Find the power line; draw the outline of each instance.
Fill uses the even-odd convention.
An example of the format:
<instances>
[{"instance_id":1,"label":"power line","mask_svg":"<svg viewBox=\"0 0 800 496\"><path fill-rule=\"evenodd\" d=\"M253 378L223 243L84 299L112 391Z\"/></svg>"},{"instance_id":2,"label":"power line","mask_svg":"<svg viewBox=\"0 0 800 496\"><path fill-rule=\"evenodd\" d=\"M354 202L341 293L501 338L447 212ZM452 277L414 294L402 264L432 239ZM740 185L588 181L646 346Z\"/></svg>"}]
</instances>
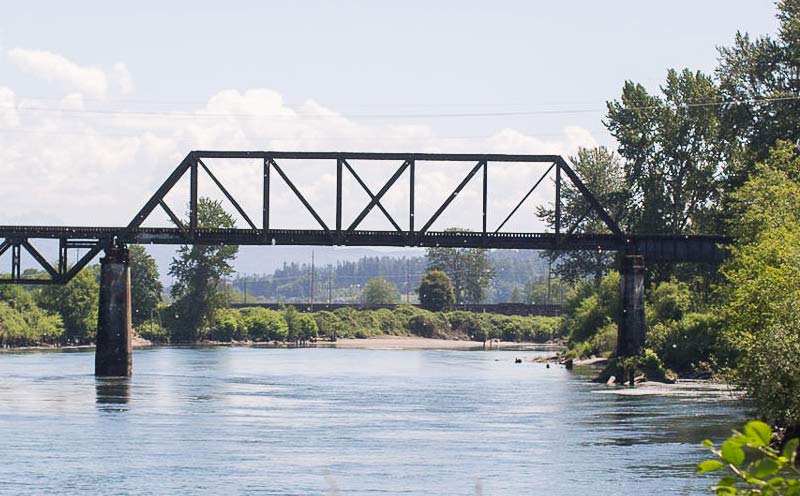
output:
<instances>
[{"instance_id":1,"label":"power line","mask_svg":"<svg viewBox=\"0 0 800 496\"><path fill-rule=\"evenodd\" d=\"M305 118L333 119L338 118L364 118L387 119L420 118L466 118L499 117L592 113L603 113L607 112L607 107L587 108L527 110L521 111L432 113L350 113L346 114L333 112L327 113L306 113L290 110L285 113L277 114L176 112L146 111L106 110L39 108L20 108L13 105L0 107L25 112L52 112L93 115L123 115L143 117L176 118L187 118L191 119L206 118L276 119ZM673 105L679 108L690 108L765 103L774 103L794 101L800 100L800 95L793 96L758 98L721 101L691 101ZM624 107L625 110L650 110L660 108L660 104L647 106Z\"/></svg>"}]
</instances>

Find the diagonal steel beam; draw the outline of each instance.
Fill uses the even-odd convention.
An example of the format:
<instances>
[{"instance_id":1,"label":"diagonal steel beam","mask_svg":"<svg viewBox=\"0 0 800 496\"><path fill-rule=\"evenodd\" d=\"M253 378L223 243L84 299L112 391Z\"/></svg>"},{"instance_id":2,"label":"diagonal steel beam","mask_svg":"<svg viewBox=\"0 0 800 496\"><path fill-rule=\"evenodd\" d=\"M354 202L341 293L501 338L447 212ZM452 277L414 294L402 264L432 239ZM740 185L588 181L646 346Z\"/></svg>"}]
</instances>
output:
<instances>
[{"instance_id":1,"label":"diagonal steel beam","mask_svg":"<svg viewBox=\"0 0 800 496\"><path fill-rule=\"evenodd\" d=\"M368 205L365 207L348 228L347 231L352 231L356 228L375 206L379 208L398 232L404 232L401 228L380 202L382 198L394 184L407 168L409 164L405 161L379 191L377 195L374 195L369 188L346 160L342 160L343 164L347 168L371 199Z\"/></svg>"},{"instance_id":2,"label":"diagonal steel beam","mask_svg":"<svg viewBox=\"0 0 800 496\"><path fill-rule=\"evenodd\" d=\"M573 184L590 204L612 233L621 238L625 236L616 221L612 218L597 199L586 186L579 177L569 166L563 158L558 157L559 164L570 180Z\"/></svg>"},{"instance_id":3,"label":"diagonal steel beam","mask_svg":"<svg viewBox=\"0 0 800 496\"><path fill-rule=\"evenodd\" d=\"M169 207L163 199L159 201L159 204L172 221L181 231L186 232L186 227L180 220L177 216Z\"/></svg>"},{"instance_id":4,"label":"diagonal steel beam","mask_svg":"<svg viewBox=\"0 0 800 496\"><path fill-rule=\"evenodd\" d=\"M210 170L202 160L198 158L199 163L212 180L223 193L253 230L257 230L258 229L240 205Z\"/></svg>"},{"instance_id":5,"label":"diagonal steel beam","mask_svg":"<svg viewBox=\"0 0 800 496\"><path fill-rule=\"evenodd\" d=\"M0 244L0 256L2 256L8 249L11 245L11 241L7 239L6 239L1 243Z\"/></svg>"},{"instance_id":6,"label":"diagonal steel beam","mask_svg":"<svg viewBox=\"0 0 800 496\"><path fill-rule=\"evenodd\" d=\"M452 202L466 185L484 164L484 162L480 161L475 165L457 187L445 201L437 210L424 226L420 229L419 233L425 233L428 229Z\"/></svg>"},{"instance_id":7,"label":"diagonal steel beam","mask_svg":"<svg viewBox=\"0 0 800 496\"><path fill-rule=\"evenodd\" d=\"M560 244L570 236L574 233L574 232L593 209L593 208L590 204L584 212L578 219L568 230L563 237L558 239L557 243Z\"/></svg>"},{"instance_id":8,"label":"diagonal steel beam","mask_svg":"<svg viewBox=\"0 0 800 496\"><path fill-rule=\"evenodd\" d=\"M141 210L135 215L133 219L128 225L126 229L128 231L139 227L158 205L158 204L182 177L191 165L192 153L189 153L156 192L147 202Z\"/></svg>"},{"instance_id":9,"label":"diagonal steel beam","mask_svg":"<svg viewBox=\"0 0 800 496\"><path fill-rule=\"evenodd\" d=\"M63 281L66 282L70 280L81 270L104 248L99 243L92 248L71 267L63 277Z\"/></svg>"},{"instance_id":10,"label":"diagonal steel beam","mask_svg":"<svg viewBox=\"0 0 800 496\"><path fill-rule=\"evenodd\" d=\"M271 164L293 192L320 225L327 234L331 231L318 214L294 184L275 161L270 159Z\"/></svg>"},{"instance_id":11,"label":"diagonal steel beam","mask_svg":"<svg viewBox=\"0 0 800 496\"><path fill-rule=\"evenodd\" d=\"M512 210L499 226L493 233L498 233L528 198L533 192L548 175L553 168L557 164L553 163L545 172L533 186L524 196L520 201Z\"/></svg>"},{"instance_id":12,"label":"diagonal steel beam","mask_svg":"<svg viewBox=\"0 0 800 496\"><path fill-rule=\"evenodd\" d=\"M52 279L56 280L59 276L59 273L52 266L41 254L35 247L31 245L29 241L27 240L22 240L21 244L26 250L39 264L44 270L48 272Z\"/></svg>"}]
</instances>

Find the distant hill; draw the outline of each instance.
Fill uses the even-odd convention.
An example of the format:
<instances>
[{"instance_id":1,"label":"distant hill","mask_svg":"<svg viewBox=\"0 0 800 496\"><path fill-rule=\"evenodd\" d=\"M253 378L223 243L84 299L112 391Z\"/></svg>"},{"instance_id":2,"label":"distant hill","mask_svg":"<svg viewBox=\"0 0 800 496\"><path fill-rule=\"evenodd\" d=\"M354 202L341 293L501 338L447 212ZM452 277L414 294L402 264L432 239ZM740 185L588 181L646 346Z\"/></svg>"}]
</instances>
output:
<instances>
[{"instance_id":1,"label":"distant hill","mask_svg":"<svg viewBox=\"0 0 800 496\"><path fill-rule=\"evenodd\" d=\"M333 262L324 262L329 258L320 258L315 248L313 284L314 301L350 302L357 301L365 284L372 278L382 277L394 284L401 294L414 293L429 265L425 256L409 256L408 253L420 253L420 249L376 255L374 251L368 250L372 254L353 260L338 258ZM232 282L234 288L252 298L273 302L305 302L311 298L312 274L310 261L286 261L271 274L257 273L245 274L240 272ZM547 261L538 252L521 250L494 250L489 253L490 261L496 270L496 277L492 286L487 292L487 302L510 302L515 288L522 292L526 284L539 279L547 273ZM336 250L333 254L355 254L342 250Z\"/></svg>"}]
</instances>

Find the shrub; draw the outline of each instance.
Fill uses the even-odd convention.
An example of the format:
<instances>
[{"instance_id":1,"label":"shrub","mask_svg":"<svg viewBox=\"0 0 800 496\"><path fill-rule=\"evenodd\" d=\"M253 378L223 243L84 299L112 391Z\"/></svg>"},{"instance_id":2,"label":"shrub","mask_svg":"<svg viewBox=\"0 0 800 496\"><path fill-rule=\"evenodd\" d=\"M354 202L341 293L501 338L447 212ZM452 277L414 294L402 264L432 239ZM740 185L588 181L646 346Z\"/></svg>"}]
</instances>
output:
<instances>
[{"instance_id":1,"label":"shrub","mask_svg":"<svg viewBox=\"0 0 800 496\"><path fill-rule=\"evenodd\" d=\"M140 323L136 329L141 337L155 344L169 343L169 332L157 322L152 320L147 320Z\"/></svg>"},{"instance_id":2,"label":"shrub","mask_svg":"<svg viewBox=\"0 0 800 496\"><path fill-rule=\"evenodd\" d=\"M727 475L723 476L712 490L719 495L770 495L775 496L800 494L800 471L797 466L799 439L785 440L782 452L769 446L772 440L772 430L767 424L757 421L751 421L746 424L741 432L734 431L733 435L718 448L709 440L704 440L703 445L710 450L714 458L699 463L695 473L704 473L726 469ZM750 463L746 463L750 457Z\"/></svg>"},{"instance_id":3,"label":"shrub","mask_svg":"<svg viewBox=\"0 0 800 496\"><path fill-rule=\"evenodd\" d=\"M447 313L447 319L449 320L452 330L458 333L466 335L472 340L484 342L489 339L489 334L487 326L484 326L479 314L463 311L456 311Z\"/></svg>"},{"instance_id":4,"label":"shrub","mask_svg":"<svg viewBox=\"0 0 800 496\"><path fill-rule=\"evenodd\" d=\"M647 378L652 380L661 381L674 382L675 376L673 372L665 368L662 361L654 351L646 347L641 354L635 358L635 365L640 371L644 373Z\"/></svg>"},{"instance_id":5,"label":"shrub","mask_svg":"<svg viewBox=\"0 0 800 496\"><path fill-rule=\"evenodd\" d=\"M599 330L591 340L591 346L595 354L608 358L613 355L616 351L618 332L618 326L614 323L608 323Z\"/></svg>"},{"instance_id":6,"label":"shrub","mask_svg":"<svg viewBox=\"0 0 800 496\"><path fill-rule=\"evenodd\" d=\"M444 314L425 311L425 312L415 316L409 319L408 326L410 332L416 335L429 338L440 338L445 337L450 328L447 318Z\"/></svg>"},{"instance_id":7,"label":"shrub","mask_svg":"<svg viewBox=\"0 0 800 496\"><path fill-rule=\"evenodd\" d=\"M689 310L691 302L691 292L689 287L686 283L677 281L673 280L662 282L655 287L650 289L648 296L648 303L646 308L649 310L648 321L654 324L659 322L676 321L681 320Z\"/></svg>"},{"instance_id":8,"label":"shrub","mask_svg":"<svg viewBox=\"0 0 800 496\"><path fill-rule=\"evenodd\" d=\"M327 311L314 312L313 316L317 324L319 334L327 339L332 340L338 337L345 337L345 326L340 318L335 313Z\"/></svg>"},{"instance_id":9,"label":"shrub","mask_svg":"<svg viewBox=\"0 0 800 496\"><path fill-rule=\"evenodd\" d=\"M288 327L281 313L277 311L263 308L256 308L242 309L247 336L254 341L284 341L286 338Z\"/></svg>"},{"instance_id":10,"label":"shrub","mask_svg":"<svg viewBox=\"0 0 800 496\"><path fill-rule=\"evenodd\" d=\"M718 336L721 325L718 317L708 314L688 313L679 321L671 321L657 323L648 330L647 339L647 346L655 351L667 367L681 371L690 370L711 359L717 349Z\"/></svg>"},{"instance_id":11,"label":"shrub","mask_svg":"<svg viewBox=\"0 0 800 496\"><path fill-rule=\"evenodd\" d=\"M209 336L212 340L225 342L233 340L243 340L247 339L247 332L244 320L240 312L234 309L224 309L219 311L218 310L214 324L210 327Z\"/></svg>"}]
</instances>

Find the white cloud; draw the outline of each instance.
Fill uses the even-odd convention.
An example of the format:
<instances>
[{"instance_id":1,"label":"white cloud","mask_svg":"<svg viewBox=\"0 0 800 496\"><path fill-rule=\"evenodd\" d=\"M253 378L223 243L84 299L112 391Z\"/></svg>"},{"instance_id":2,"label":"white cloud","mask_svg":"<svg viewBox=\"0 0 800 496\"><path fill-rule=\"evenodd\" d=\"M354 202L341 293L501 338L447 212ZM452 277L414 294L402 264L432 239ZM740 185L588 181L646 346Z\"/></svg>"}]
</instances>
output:
<instances>
[{"instance_id":1,"label":"white cloud","mask_svg":"<svg viewBox=\"0 0 800 496\"><path fill-rule=\"evenodd\" d=\"M204 106L175 113L157 111L139 112L137 107L122 114L82 114L83 101L80 95L70 95L57 103L29 100L15 104L25 118L25 134L0 133L0 172L16 180L0 182L0 196L14 209L0 212L0 224L6 223L5 214L37 224L43 211L56 213L65 224L125 225L191 149L242 149L247 150L461 152L553 154L571 155L578 146L592 146L596 142L588 131L570 126L559 136L542 139L508 128L479 139L443 139L428 125L354 121L312 100L295 107L287 105L280 94L270 89L252 89L243 91L225 90L211 96ZM490 167L490 227L498 224L547 167L521 164L496 164ZM334 224L335 162L300 164L286 161L286 172L330 225ZM417 227L442 203L473 163L441 165L418 164ZM261 198L261 164L257 161L206 161L258 224ZM459 225L476 229L480 222L480 180L479 175L462 193L436 226ZM274 227L314 227L314 222L287 188L276 181L272 196ZM374 193L400 164L352 163ZM407 180L404 176L385 198L385 206L403 226L407 218ZM345 187L345 223L349 223L369 199L349 175ZM521 229L535 219L528 204L508 227ZM376 208L361 227L390 228ZM547 202L551 184L543 184L530 201ZM185 201L177 192L171 198L173 211L184 212ZM13 91L0 87L0 104L5 100L15 103ZM0 112L0 122L19 123L19 115ZM24 113L25 107L49 110ZM200 193L212 184L203 180ZM75 112L51 111L68 107Z\"/></svg>"},{"instance_id":2,"label":"white cloud","mask_svg":"<svg viewBox=\"0 0 800 496\"><path fill-rule=\"evenodd\" d=\"M131 75L127 67L124 63L118 62L112 67L111 78L116 85L121 95L129 95L134 92L135 88Z\"/></svg>"},{"instance_id":3,"label":"white cloud","mask_svg":"<svg viewBox=\"0 0 800 496\"><path fill-rule=\"evenodd\" d=\"M10 59L23 70L51 82L60 83L71 89L76 89L91 95L100 97L105 95L108 89L108 78L105 72L101 68L81 66L61 55L48 51L19 48L12 48L7 52Z\"/></svg>"},{"instance_id":4,"label":"white cloud","mask_svg":"<svg viewBox=\"0 0 800 496\"><path fill-rule=\"evenodd\" d=\"M19 116L16 107L16 100L14 92L9 88L0 86L0 126L5 127L15 127L19 125Z\"/></svg>"}]
</instances>

